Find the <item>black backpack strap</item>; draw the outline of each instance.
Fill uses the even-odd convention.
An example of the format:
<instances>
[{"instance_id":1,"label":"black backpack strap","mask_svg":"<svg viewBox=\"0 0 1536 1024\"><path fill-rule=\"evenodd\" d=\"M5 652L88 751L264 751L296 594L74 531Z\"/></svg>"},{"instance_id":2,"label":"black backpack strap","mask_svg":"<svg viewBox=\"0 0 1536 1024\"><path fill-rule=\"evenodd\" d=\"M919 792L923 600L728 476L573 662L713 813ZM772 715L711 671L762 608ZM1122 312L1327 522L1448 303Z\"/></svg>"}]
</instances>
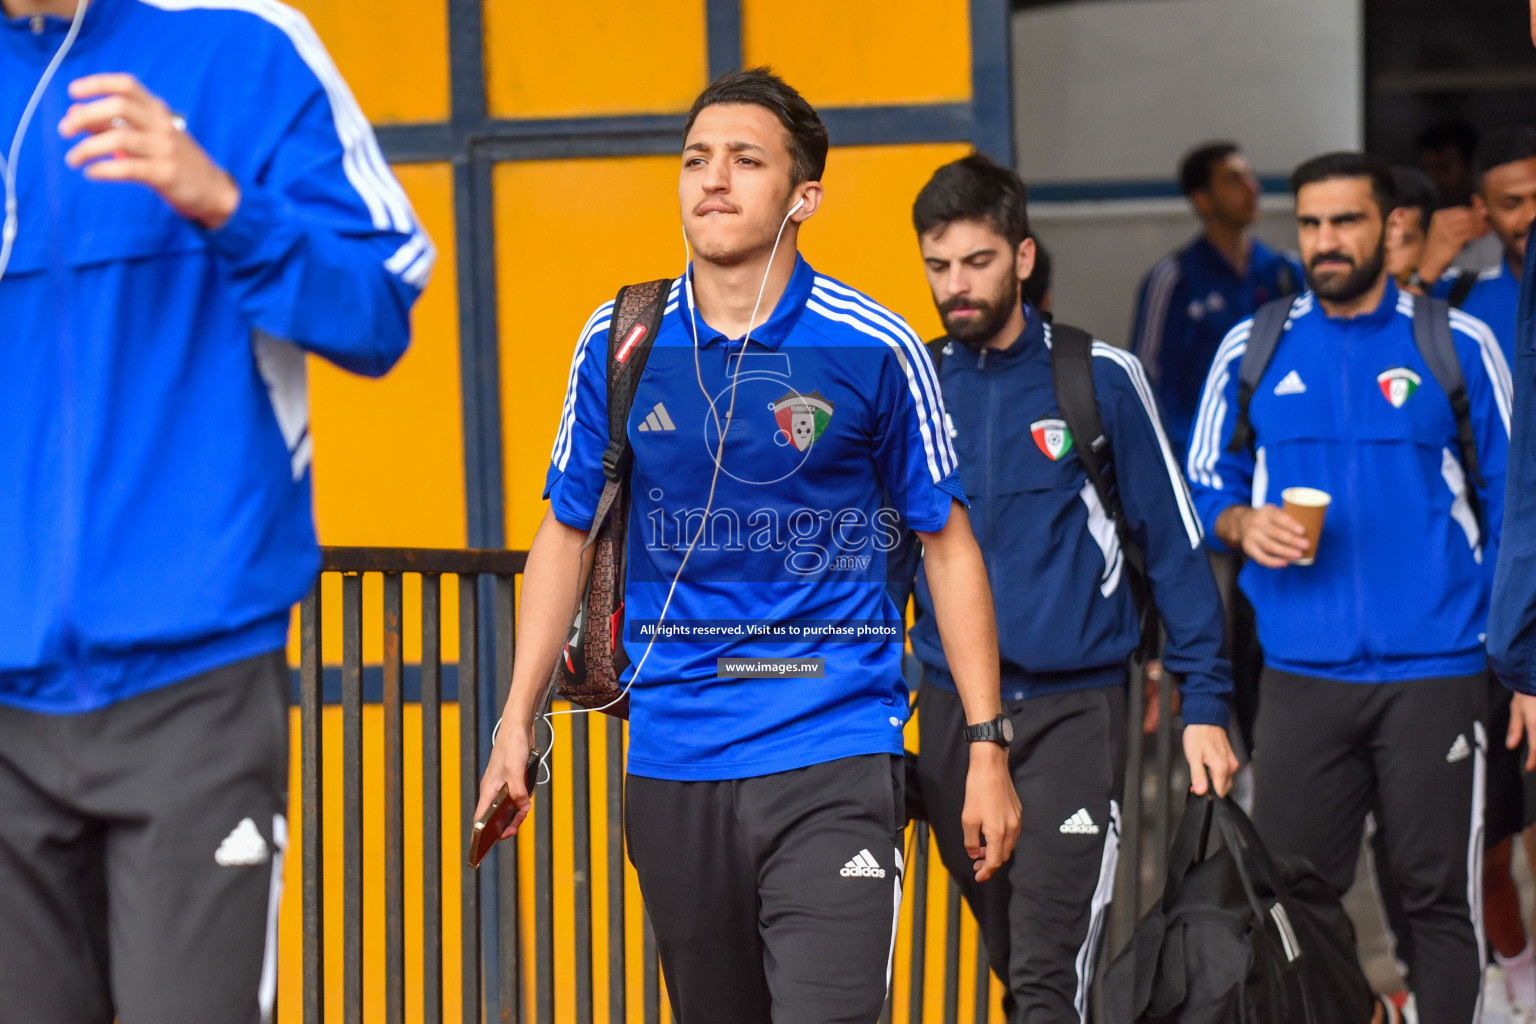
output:
<instances>
[{"instance_id":1,"label":"black backpack strap","mask_svg":"<svg viewBox=\"0 0 1536 1024\"><path fill-rule=\"evenodd\" d=\"M926 342L926 346L930 353L936 371L941 369L944 359L944 351L950 340L946 335Z\"/></svg>"},{"instance_id":2,"label":"black backpack strap","mask_svg":"<svg viewBox=\"0 0 1536 1024\"><path fill-rule=\"evenodd\" d=\"M1445 301L1452 308L1461 309L1478 281L1478 274L1462 268L1451 285Z\"/></svg>"},{"instance_id":3,"label":"black backpack strap","mask_svg":"<svg viewBox=\"0 0 1536 1024\"><path fill-rule=\"evenodd\" d=\"M609 443L602 460L606 477L610 481L627 480L632 457L628 439L628 419L649 352L658 332L672 281L666 278L622 287L618 292L611 315L607 367L607 399L609 423Z\"/></svg>"},{"instance_id":4,"label":"black backpack strap","mask_svg":"<svg viewBox=\"0 0 1536 1024\"><path fill-rule=\"evenodd\" d=\"M1106 433L1098 405L1093 376L1092 337L1085 331L1065 324L1053 323L1050 328L1052 373L1058 407L1073 439L1073 447L1105 511L1114 524L1126 564L1132 596L1141 620L1141 636L1136 655L1140 661L1156 656L1160 637L1158 616L1151 595L1144 554L1131 534L1118 490L1111 442Z\"/></svg>"},{"instance_id":5,"label":"black backpack strap","mask_svg":"<svg viewBox=\"0 0 1536 1024\"><path fill-rule=\"evenodd\" d=\"M1456 350L1450 323L1450 302L1415 294L1414 298L1413 330L1416 346L1438 384L1449 400L1455 419L1459 458L1466 480L1465 496L1469 507L1479 526L1480 538L1487 537L1478 487L1486 486L1481 474L1464 375Z\"/></svg>"},{"instance_id":6,"label":"black backpack strap","mask_svg":"<svg viewBox=\"0 0 1536 1024\"><path fill-rule=\"evenodd\" d=\"M1227 450L1234 453L1253 449L1255 437L1249 417L1249 409L1253 395L1269 364L1284 332L1293 302L1291 296L1269 302L1259 308L1255 313L1246 348L1239 367L1239 381L1235 424Z\"/></svg>"}]
</instances>

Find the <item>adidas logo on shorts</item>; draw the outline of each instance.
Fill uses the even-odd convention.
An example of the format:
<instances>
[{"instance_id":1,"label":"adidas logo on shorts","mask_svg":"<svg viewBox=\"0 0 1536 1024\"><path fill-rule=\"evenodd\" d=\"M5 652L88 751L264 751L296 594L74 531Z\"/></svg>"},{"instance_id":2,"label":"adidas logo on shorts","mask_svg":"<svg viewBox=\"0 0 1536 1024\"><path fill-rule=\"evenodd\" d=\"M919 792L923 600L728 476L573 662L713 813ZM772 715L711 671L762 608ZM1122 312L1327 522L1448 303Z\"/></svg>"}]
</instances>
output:
<instances>
[{"instance_id":1,"label":"adidas logo on shorts","mask_svg":"<svg viewBox=\"0 0 1536 1024\"><path fill-rule=\"evenodd\" d=\"M1059 832L1063 834L1076 835L1096 835L1100 834L1100 828L1093 820L1085 808L1081 808L1060 825Z\"/></svg>"},{"instance_id":2,"label":"adidas logo on shorts","mask_svg":"<svg viewBox=\"0 0 1536 1024\"><path fill-rule=\"evenodd\" d=\"M1458 734L1446 756L1447 763L1456 763L1469 757L1472 752L1471 748L1464 734Z\"/></svg>"},{"instance_id":3,"label":"adidas logo on shorts","mask_svg":"<svg viewBox=\"0 0 1536 1024\"><path fill-rule=\"evenodd\" d=\"M841 877L852 878L856 877L885 878L887 873L878 863L868 850L865 849L844 865L840 872Z\"/></svg>"}]
</instances>

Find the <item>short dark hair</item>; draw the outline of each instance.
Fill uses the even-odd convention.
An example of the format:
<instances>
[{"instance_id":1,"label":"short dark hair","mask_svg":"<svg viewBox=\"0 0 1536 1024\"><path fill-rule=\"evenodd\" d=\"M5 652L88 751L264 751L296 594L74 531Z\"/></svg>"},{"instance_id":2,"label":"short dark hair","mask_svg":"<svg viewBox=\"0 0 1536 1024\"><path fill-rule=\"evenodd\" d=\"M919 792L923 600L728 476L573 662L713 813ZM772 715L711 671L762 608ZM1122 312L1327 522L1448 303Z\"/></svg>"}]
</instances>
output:
<instances>
[{"instance_id":1,"label":"short dark hair","mask_svg":"<svg viewBox=\"0 0 1536 1024\"><path fill-rule=\"evenodd\" d=\"M1484 137L1478 146L1472 164L1475 189L1480 191L1486 174L1493 169L1503 165L1536 158L1536 129L1528 126L1517 126L1497 129Z\"/></svg>"},{"instance_id":2,"label":"short dark hair","mask_svg":"<svg viewBox=\"0 0 1536 1024\"><path fill-rule=\"evenodd\" d=\"M1021 283L1021 292L1024 299L1037 309L1041 308L1046 296L1051 290L1052 261L1048 250L1035 237L1035 261L1031 275Z\"/></svg>"},{"instance_id":3,"label":"short dark hair","mask_svg":"<svg viewBox=\"0 0 1536 1024\"><path fill-rule=\"evenodd\" d=\"M1015 249L1030 234L1027 213L1027 189L1021 178L1012 170L1002 166L983 154L976 153L940 167L923 187L914 201L912 213L913 225L920 236L959 220L987 220Z\"/></svg>"},{"instance_id":4,"label":"short dark hair","mask_svg":"<svg viewBox=\"0 0 1536 1024\"><path fill-rule=\"evenodd\" d=\"M1290 189L1296 194L1306 185L1339 178L1367 178L1371 183L1373 196L1383 218L1398 205L1396 187L1391 169L1377 158L1361 152L1341 151L1321 155L1308 160L1297 167L1290 178Z\"/></svg>"},{"instance_id":5,"label":"short dark hair","mask_svg":"<svg viewBox=\"0 0 1536 1024\"><path fill-rule=\"evenodd\" d=\"M1191 150L1181 159L1179 167L1179 180L1182 193L1186 196L1209 189L1213 180L1215 164L1241 151L1235 142L1227 140L1217 140L1202 143Z\"/></svg>"},{"instance_id":6,"label":"short dark hair","mask_svg":"<svg viewBox=\"0 0 1536 1024\"><path fill-rule=\"evenodd\" d=\"M1460 119L1450 119L1436 122L1425 128L1416 138L1416 149L1421 152L1437 152L1453 147L1470 164L1478 144L1478 133L1470 123Z\"/></svg>"},{"instance_id":7,"label":"short dark hair","mask_svg":"<svg viewBox=\"0 0 1536 1024\"><path fill-rule=\"evenodd\" d=\"M708 107L718 105L751 105L761 107L773 113L785 130L792 159L791 176L793 185L820 179L824 173L829 144L827 129L814 108L768 66L729 72L717 78L698 96L688 114L684 130L684 144L699 114Z\"/></svg>"},{"instance_id":8,"label":"short dark hair","mask_svg":"<svg viewBox=\"0 0 1536 1024\"><path fill-rule=\"evenodd\" d=\"M1431 179L1419 169L1402 165L1395 165L1391 168L1397 207L1419 211L1421 230L1427 231L1433 214L1440 206L1440 198L1438 190Z\"/></svg>"}]
</instances>

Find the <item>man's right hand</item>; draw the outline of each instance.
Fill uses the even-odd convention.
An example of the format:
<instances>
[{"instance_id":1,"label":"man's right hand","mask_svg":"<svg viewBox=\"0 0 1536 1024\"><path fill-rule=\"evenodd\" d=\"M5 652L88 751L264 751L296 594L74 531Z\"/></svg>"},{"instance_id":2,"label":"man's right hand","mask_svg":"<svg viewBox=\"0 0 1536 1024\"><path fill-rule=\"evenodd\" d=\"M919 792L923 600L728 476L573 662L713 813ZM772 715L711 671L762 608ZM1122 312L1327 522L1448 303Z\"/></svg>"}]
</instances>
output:
<instances>
[{"instance_id":1,"label":"man's right hand","mask_svg":"<svg viewBox=\"0 0 1536 1024\"><path fill-rule=\"evenodd\" d=\"M518 810L511 823L498 839L505 839L514 835L531 810L532 804L526 783L526 766L532 743L532 728L503 719L481 783L475 818L479 818L491 804L504 784Z\"/></svg>"},{"instance_id":2,"label":"man's right hand","mask_svg":"<svg viewBox=\"0 0 1536 1024\"><path fill-rule=\"evenodd\" d=\"M1427 233L1425 245L1418 270L1422 278L1431 285L1449 268L1463 248L1488 230L1486 219L1472 206L1443 208L1433 214Z\"/></svg>"},{"instance_id":3,"label":"man's right hand","mask_svg":"<svg viewBox=\"0 0 1536 1024\"><path fill-rule=\"evenodd\" d=\"M1217 531L1220 538L1230 546L1239 548L1252 560L1265 567L1274 569L1285 568L1306 555L1305 528L1276 505L1265 505L1257 508L1237 505L1223 511L1218 518Z\"/></svg>"}]
</instances>

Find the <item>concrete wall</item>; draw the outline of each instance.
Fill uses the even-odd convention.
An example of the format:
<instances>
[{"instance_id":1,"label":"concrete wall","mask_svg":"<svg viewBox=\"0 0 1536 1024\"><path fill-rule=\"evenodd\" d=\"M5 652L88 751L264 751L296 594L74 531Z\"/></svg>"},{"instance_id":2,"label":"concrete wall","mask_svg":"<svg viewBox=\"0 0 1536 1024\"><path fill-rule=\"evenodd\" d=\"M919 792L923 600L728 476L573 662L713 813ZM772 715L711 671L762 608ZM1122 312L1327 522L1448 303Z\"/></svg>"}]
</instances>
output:
<instances>
[{"instance_id":1,"label":"concrete wall","mask_svg":"<svg viewBox=\"0 0 1536 1024\"><path fill-rule=\"evenodd\" d=\"M1193 143L1216 136L1238 139L1261 176L1273 182L1310 154L1361 145L1363 88L1361 0L1100 0L1025 11L1013 16L1013 47L1018 169L1036 190L1032 213L1037 232L1056 258L1056 310L1110 341L1126 341L1136 285L1151 264L1199 230L1175 186L1176 162ZM1259 234L1268 241L1294 246L1289 197L1282 192L1266 196Z\"/></svg>"}]
</instances>

